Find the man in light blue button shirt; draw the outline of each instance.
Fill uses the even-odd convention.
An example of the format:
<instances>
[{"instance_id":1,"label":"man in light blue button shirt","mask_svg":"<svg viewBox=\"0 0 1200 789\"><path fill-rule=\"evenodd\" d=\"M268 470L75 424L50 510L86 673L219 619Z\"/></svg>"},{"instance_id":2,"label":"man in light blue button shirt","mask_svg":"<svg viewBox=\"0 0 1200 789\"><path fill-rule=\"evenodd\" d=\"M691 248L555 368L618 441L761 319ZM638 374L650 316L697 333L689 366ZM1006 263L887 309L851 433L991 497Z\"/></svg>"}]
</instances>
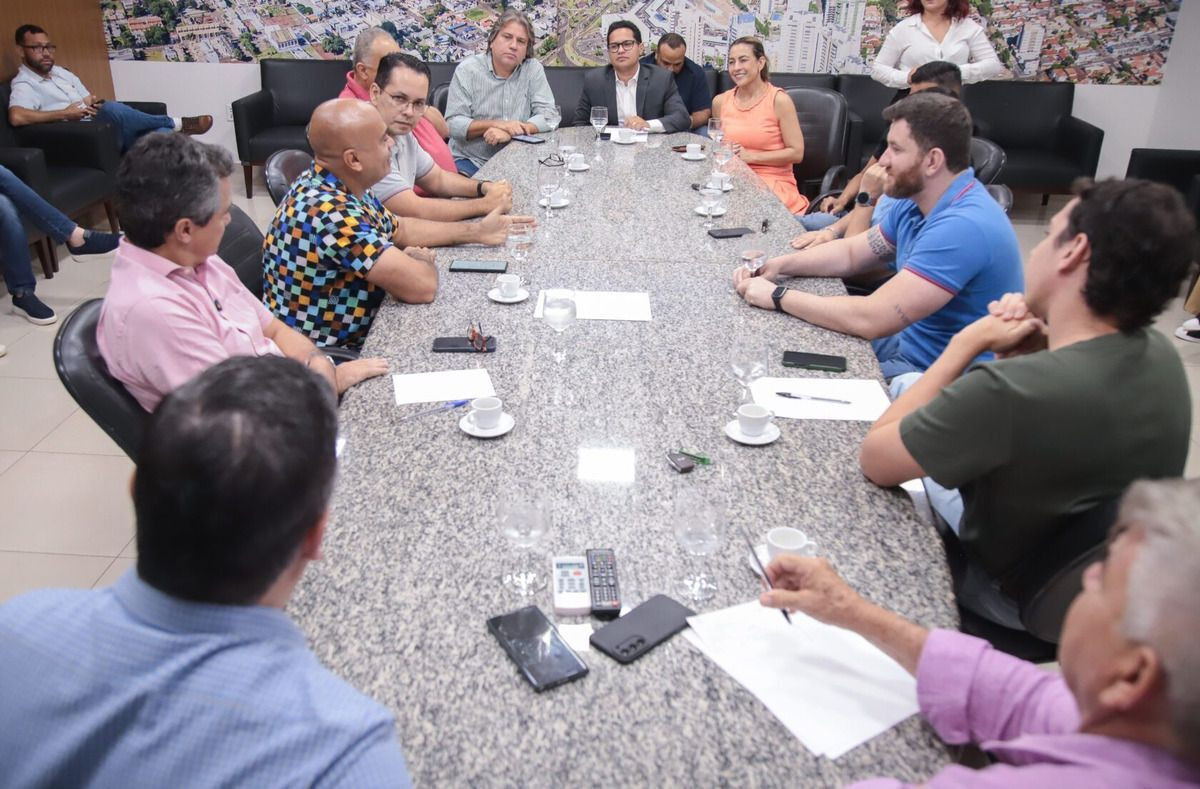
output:
<instances>
[{"instance_id":1,"label":"man in light blue button shirt","mask_svg":"<svg viewBox=\"0 0 1200 789\"><path fill-rule=\"evenodd\" d=\"M446 119L450 129L450 146L460 173L471 176L516 135L546 132L553 128L544 115L557 106L542 64L532 58L536 43L532 23L523 13L510 9L503 13L489 35L487 51L469 57L456 66L447 97Z\"/></svg>"},{"instance_id":2,"label":"man in light blue button shirt","mask_svg":"<svg viewBox=\"0 0 1200 789\"><path fill-rule=\"evenodd\" d=\"M110 590L46 590L29 593L0 607L0 783L7 787L98 786L408 787L410 783L390 713L321 666L283 610L310 560L318 559L335 468L336 411L326 384L296 360L242 356L219 363L167 397L151 417L138 458L133 496L137 518L138 565Z\"/></svg>"}]
</instances>

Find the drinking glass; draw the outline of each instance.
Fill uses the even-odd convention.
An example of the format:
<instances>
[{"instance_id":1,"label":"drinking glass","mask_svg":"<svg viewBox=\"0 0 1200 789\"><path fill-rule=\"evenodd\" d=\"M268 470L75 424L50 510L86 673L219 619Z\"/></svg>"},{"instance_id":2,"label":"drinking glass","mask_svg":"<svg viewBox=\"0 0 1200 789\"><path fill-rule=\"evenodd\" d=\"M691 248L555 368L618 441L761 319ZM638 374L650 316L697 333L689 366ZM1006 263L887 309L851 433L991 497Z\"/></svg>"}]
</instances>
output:
<instances>
[{"instance_id":1,"label":"drinking glass","mask_svg":"<svg viewBox=\"0 0 1200 789\"><path fill-rule=\"evenodd\" d=\"M548 289L545 293L542 315L543 321L555 331L555 338L552 349L556 364L561 365L565 358L565 353L563 333L575 320L577 312L574 291L564 289ZM555 397L556 405L561 399L561 394L556 392Z\"/></svg>"},{"instance_id":2,"label":"drinking glass","mask_svg":"<svg viewBox=\"0 0 1200 789\"><path fill-rule=\"evenodd\" d=\"M562 116L559 105L551 105L544 110L542 114L550 128L551 132L555 131L561 123Z\"/></svg>"},{"instance_id":3,"label":"drinking glass","mask_svg":"<svg viewBox=\"0 0 1200 789\"><path fill-rule=\"evenodd\" d=\"M522 555L516 565L502 574L501 579L505 587L523 597L531 595L545 588L547 584L547 575L538 569L539 563L533 560L534 549L550 527L550 519L548 508L543 500L507 495L499 503L499 519L502 532L511 545Z\"/></svg>"},{"instance_id":4,"label":"drinking glass","mask_svg":"<svg viewBox=\"0 0 1200 789\"><path fill-rule=\"evenodd\" d=\"M523 264L527 259L533 244L533 234L532 225L526 223L510 225L507 232L506 246L515 261L519 264Z\"/></svg>"},{"instance_id":5,"label":"drinking glass","mask_svg":"<svg viewBox=\"0 0 1200 789\"><path fill-rule=\"evenodd\" d=\"M562 167L542 165L538 170L537 181L538 191L546 199L547 220L552 219L552 214L554 198L561 186L562 180Z\"/></svg>"},{"instance_id":6,"label":"drinking glass","mask_svg":"<svg viewBox=\"0 0 1200 789\"><path fill-rule=\"evenodd\" d=\"M564 169L561 192L565 198L571 199L575 191L571 184L578 178L578 174L573 174L568 166L571 158L577 150L577 145L569 143L561 143L558 147L559 153L564 162Z\"/></svg>"},{"instance_id":7,"label":"drinking glass","mask_svg":"<svg viewBox=\"0 0 1200 789\"><path fill-rule=\"evenodd\" d=\"M768 349L766 345L752 340L735 339L732 344L730 352L730 370L741 387L739 405L753 402L753 396L750 388L754 381L766 375L768 363Z\"/></svg>"},{"instance_id":8,"label":"drinking glass","mask_svg":"<svg viewBox=\"0 0 1200 789\"><path fill-rule=\"evenodd\" d=\"M672 523L677 542L699 568L680 579L677 585L677 593L694 602L703 602L712 598L717 590L717 579L703 571L703 560L718 551L723 543L727 516L723 504L716 499L693 491L681 491L675 502Z\"/></svg>"},{"instance_id":9,"label":"drinking glass","mask_svg":"<svg viewBox=\"0 0 1200 789\"><path fill-rule=\"evenodd\" d=\"M766 252L758 249L750 249L748 250L743 250L740 255L740 262L752 275L764 266L766 261Z\"/></svg>"},{"instance_id":10,"label":"drinking glass","mask_svg":"<svg viewBox=\"0 0 1200 789\"><path fill-rule=\"evenodd\" d=\"M708 125L708 133L715 146L720 146L724 136L723 124L720 118L710 118Z\"/></svg>"},{"instance_id":11,"label":"drinking glass","mask_svg":"<svg viewBox=\"0 0 1200 789\"><path fill-rule=\"evenodd\" d=\"M732 147L721 144L714 144L712 152L712 159L714 167L713 173L722 171L725 165L733 158Z\"/></svg>"},{"instance_id":12,"label":"drinking glass","mask_svg":"<svg viewBox=\"0 0 1200 789\"><path fill-rule=\"evenodd\" d=\"M706 185L699 190L702 206L705 210L706 222L702 225L706 229L710 229L714 226L712 215L713 210L717 205L722 195L722 190Z\"/></svg>"},{"instance_id":13,"label":"drinking glass","mask_svg":"<svg viewBox=\"0 0 1200 789\"><path fill-rule=\"evenodd\" d=\"M590 116L590 123L596 132L596 152L595 161L601 161L599 145L602 131L608 125L608 111L606 106L592 106Z\"/></svg>"}]
</instances>

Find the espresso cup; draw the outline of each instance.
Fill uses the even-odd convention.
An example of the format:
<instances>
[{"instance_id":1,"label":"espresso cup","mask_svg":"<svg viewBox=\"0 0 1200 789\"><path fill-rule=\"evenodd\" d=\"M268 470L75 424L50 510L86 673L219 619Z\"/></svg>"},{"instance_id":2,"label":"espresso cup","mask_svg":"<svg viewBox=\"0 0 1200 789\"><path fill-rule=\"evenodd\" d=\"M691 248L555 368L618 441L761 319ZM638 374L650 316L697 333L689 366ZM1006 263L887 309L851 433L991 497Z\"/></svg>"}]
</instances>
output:
<instances>
[{"instance_id":1,"label":"espresso cup","mask_svg":"<svg viewBox=\"0 0 1200 789\"><path fill-rule=\"evenodd\" d=\"M761 435L774 416L772 412L764 406L752 403L748 403L740 406L737 410L736 414L740 430L745 436L756 436Z\"/></svg>"},{"instance_id":2,"label":"espresso cup","mask_svg":"<svg viewBox=\"0 0 1200 789\"><path fill-rule=\"evenodd\" d=\"M524 282L522 276L515 274L501 274L497 276L495 281L501 295L506 298L512 298L517 296Z\"/></svg>"},{"instance_id":3,"label":"espresso cup","mask_svg":"<svg viewBox=\"0 0 1200 789\"><path fill-rule=\"evenodd\" d=\"M568 162L568 166L573 169L581 169L585 164L585 155L581 153L574 153L569 156Z\"/></svg>"},{"instance_id":4,"label":"espresso cup","mask_svg":"<svg viewBox=\"0 0 1200 789\"><path fill-rule=\"evenodd\" d=\"M701 144L697 143L688 143L686 147L686 151L688 156L695 157L701 153Z\"/></svg>"},{"instance_id":5,"label":"espresso cup","mask_svg":"<svg viewBox=\"0 0 1200 789\"><path fill-rule=\"evenodd\" d=\"M502 412L502 401L496 397L481 397L470 401L471 411L467 418L476 427L483 430L495 428L499 423Z\"/></svg>"},{"instance_id":6,"label":"espresso cup","mask_svg":"<svg viewBox=\"0 0 1200 789\"><path fill-rule=\"evenodd\" d=\"M811 557L816 555L816 544L806 536L804 532L790 527L778 527L767 531L766 542L769 558L773 560L778 556L788 554Z\"/></svg>"},{"instance_id":7,"label":"espresso cup","mask_svg":"<svg viewBox=\"0 0 1200 789\"><path fill-rule=\"evenodd\" d=\"M731 177L729 174L721 172L715 172L710 175L709 185L715 188L719 188L723 189L727 187L731 181Z\"/></svg>"},{"instance_id":8,"label":"espresso cup","mask_svg":"<svg viewBox=\"0 0 1200 789\"><path fill-rule=\"evenodd\" d=\"M632 128L622 127L616 130L618 140L624 143L627 142L632 142L635 138L635 132Z\"/></svg>"}]
</instances>

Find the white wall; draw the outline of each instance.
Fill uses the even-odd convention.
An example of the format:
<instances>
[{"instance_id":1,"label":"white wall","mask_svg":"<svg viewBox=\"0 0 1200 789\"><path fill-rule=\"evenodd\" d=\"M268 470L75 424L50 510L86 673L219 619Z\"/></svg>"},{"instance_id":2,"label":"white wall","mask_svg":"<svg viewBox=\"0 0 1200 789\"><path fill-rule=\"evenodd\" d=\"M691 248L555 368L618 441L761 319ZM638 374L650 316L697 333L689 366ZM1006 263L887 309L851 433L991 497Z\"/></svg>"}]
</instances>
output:
<instances>
[{"instance_id":1,"label":"white wall","mask_svg":"<svg viewBox=\"0 0 1200 789\"><path fill-rule=\"evenodd\" d=\"M1200 0L1183 0L1181 10L1157 103L1150 130L1148 143L1151 147L1200 149L1200 89L1197 85L1196 75L1200 73Z\"/></svg>"},{"instance_id":2,"label":"white wall","mask_svg":"<svg viewBox=\"0 0 1200 789\"><path fill-rule=\"evenodd\" d=\"M1154 116L1162 88L1157 86L1115 86L1079 84L1075 88L1074 115L1103 129L1105 134L1097 170L1097 177L1124 177L1130 151L1133 147L1147 147L1150 143L1151 120Z\"/></svg>"}]
</instances>

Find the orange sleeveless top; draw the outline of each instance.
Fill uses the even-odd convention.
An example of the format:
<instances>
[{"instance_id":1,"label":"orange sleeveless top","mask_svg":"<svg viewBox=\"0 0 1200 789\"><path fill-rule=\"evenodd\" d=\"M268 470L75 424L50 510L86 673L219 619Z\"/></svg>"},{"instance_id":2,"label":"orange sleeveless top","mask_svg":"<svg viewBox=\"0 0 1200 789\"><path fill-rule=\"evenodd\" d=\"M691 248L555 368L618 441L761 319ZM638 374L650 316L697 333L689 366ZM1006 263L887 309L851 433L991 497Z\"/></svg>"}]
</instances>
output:
<instances>
[{"instance_id":1,"label":"orange sleeveless top","mask_svg":"<svg viewBox=\"0 0 1200 789\"><path fill-rule=\"evenodd\" d=\"M767 89L757 102L748 109L740 109L734 100L736 88L722 93L721 120L726 140L735 141L750 151L776 151L785 147L778 117L774 109L775 96L783 91L767 82ZM750 168L760 177L793 214L804 213L810 201L799 193L791 164L748 164Z\"/></svg>"}]
</instances>

